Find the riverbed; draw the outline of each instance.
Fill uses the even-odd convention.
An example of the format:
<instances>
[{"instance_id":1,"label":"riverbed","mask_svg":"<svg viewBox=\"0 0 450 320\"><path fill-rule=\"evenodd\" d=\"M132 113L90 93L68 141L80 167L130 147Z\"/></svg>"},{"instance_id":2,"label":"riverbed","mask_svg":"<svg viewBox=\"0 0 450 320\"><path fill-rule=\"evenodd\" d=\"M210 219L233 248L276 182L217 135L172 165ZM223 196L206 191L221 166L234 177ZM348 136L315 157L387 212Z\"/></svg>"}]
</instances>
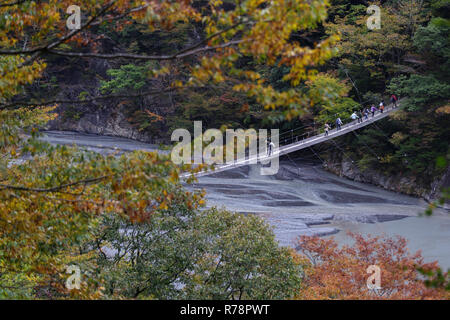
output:
<instances>
[{"instance_id":1,"label":"riverbed","mask_svg":"<svg viewBox=\"0 0 450 320\"><path fill-rule=\"evenodd\" d=\"M347 235L348 231L374 235L401 236L408 240L408 247L411 252L421 250L426 262L437 260L442 267L446 268L450 267L450 216L445 210L436 210L430 218L422 214L427 206L426 202L420 199L392 192L370 185L354 182L334 175L322 169L321 165L295 160L293 162L281 161L279 174L272 176L260 176L258 166L249 166L200 178L196 188L204 188L207 192L208 205L221 207L247 214L255 214L263 218L272 226L277 239L281 245L296 247L296 240L301 235L314 235L335 238L339 244L351 244L351 238Z\"/></svg>"},{"instance_id":2,"label":"riverbed","mask_svg":"<svg viewBox=\"0 0 450 320\"><path fill-rule=\"evenodd\" d=\"M296 247L296 238L302 235L315 235L325 237L333 237L342 245L350 242L347 231L376 235L401 236L408 240L408 247L412 253L421 250L426 262L437 260L442 267L450 268L450 213L438 208L431 217L420 216L428 205L423 200L392 192L370 185L356 182L336 176L322 169L321 165L313 161L302 159L288 159L281 158L279 173L273 176L261 176L258 165L247 166L199 178L197 183L187 188L205 189L207 193L207 205L221 207L241 213L258 215L271 225L280 245ZM154 151L159 147L128 139L67 132L46 132L44 140L59 144L76 144L95 151L106 153L112 150L132 151L138 149Z\"/></svg>"}]
</instances>

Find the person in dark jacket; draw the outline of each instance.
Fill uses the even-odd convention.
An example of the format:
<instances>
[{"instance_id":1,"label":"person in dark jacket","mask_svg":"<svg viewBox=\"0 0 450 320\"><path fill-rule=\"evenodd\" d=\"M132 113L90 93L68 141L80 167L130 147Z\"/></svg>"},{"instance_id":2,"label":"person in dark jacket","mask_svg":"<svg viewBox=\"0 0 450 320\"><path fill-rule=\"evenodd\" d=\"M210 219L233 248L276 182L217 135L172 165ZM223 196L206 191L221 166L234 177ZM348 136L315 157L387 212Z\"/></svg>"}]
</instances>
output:
<instances>
[{"instance_id":1,"label":"person in dark jacket","mask_svg":"<svg viewBox=\"0 0 450 320\"><path fill-rule=\"evenodd\" d=\"M343 123L342 122L339 116L336 120L336 130L340 130Z\"/></svg>"},{"instance_id":2,"label":"person in dark jacket","mask_svg":"<svg viewBox=\"0 0 450 320\"><path fill-rule=\"evenodd\" d=\"M365 108L363 112L364 112L364 116L365 120L368 120L369 110L368 108Z\"/></svg>"},{"instance_id":3,"label":"person in dark jacket","mask_svg":"<svg viewBox=\"0 0 450 320\"><path fill-rule=\"evenodd\" d=\"M360 109L358 112L358 118L359 116L358 121L360 123L364 122L363 121L363 111Z\"/></svg>"}]
</instances>

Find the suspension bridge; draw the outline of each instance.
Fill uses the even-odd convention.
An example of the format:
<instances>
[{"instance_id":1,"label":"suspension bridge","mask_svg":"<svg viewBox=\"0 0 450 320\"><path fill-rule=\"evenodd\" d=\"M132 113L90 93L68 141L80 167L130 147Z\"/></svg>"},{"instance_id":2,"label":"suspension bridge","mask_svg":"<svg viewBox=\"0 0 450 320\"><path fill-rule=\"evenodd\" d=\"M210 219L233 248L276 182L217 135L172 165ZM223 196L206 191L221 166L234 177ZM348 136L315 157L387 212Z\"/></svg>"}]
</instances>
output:
<instances>
[{"instance_id":1,"label":"suspension bridge","mask_svg":"<svg viewBox=\"0 0 450 320\"><path fill-rule=\"evenodd\" d=\"M193 174L197 177L205 176L221 172L256 163L258 161L266 163L273 159L302 149L309 148L315 145L355 131L385 118L398 109L399 102L395 108L392 104L384 108L384 112L376 111L374 115L369 113L367 118L357 119L343 124L339 130L337 128L330 130L328 136L318 130L314 130L300 135L295 135L294 132L298 129L289 130L278 135L280 138L284 135L284 138L279 139L280 145L273 150L272 154L247 158L243 159L238 159L231 163L216 165L213 170L203 171ZM185 178L193 175L191 174L184 174L180 177Z\"/></svg>"}]
</instances>

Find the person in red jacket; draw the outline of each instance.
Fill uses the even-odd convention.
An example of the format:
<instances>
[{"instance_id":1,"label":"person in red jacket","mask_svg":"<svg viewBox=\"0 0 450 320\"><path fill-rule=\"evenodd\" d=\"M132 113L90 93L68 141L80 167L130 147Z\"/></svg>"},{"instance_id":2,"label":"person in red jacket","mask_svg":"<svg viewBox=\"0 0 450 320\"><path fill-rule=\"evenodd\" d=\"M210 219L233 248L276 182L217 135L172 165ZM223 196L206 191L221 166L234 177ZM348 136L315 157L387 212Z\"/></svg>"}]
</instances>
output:
<instances>
[{"instance_id":1,"label":"person in red jacket","mask_svg":"<svg viewBox=\"0 0 450 320\"><path fill-rule=\"evenodd\" d=\"M398 99L396 95L394 94L392 94L390 99L392 104L393 104L393 107L397 107L397 103Z\"/></svg>"}]
</instances>

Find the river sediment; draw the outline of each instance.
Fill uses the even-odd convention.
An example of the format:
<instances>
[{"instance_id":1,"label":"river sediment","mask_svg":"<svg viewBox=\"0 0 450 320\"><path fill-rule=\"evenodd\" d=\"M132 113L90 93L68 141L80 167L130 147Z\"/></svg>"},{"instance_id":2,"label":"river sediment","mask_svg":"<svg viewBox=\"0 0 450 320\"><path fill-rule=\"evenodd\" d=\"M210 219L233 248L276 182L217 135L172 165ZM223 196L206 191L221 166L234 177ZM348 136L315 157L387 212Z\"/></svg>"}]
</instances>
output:
<instances>
[{"instance_id":1,"label":"river sediment","mask_svg":"<svg viewBox=\"0 0 450 320\"><path fill-rule=\"evenodd\" d=\"M450 217L447 210L437 209L432 217L420 217L428 204L422 199L386 190L370 184L352 181L335 175L324 170L320 164L308 161L291 159L287 161L282 158L280 162L280 169L275 176L261 176L258 165L247 166L202 177L193 185L187 188L205 189L207 193L206 198L208 206L224 207L229 210L246 214L254 214L260 216L271 226L280 245L296 247L296 240L300 235L334 237L341 244L348 243L351 239L346 235L347 231L390 236L402 236L409 241L409 249L414 252L420 249L427 262L436 260L445 268L450 267ZM122 138L64 132L47 132L44 139L54 144L76 144L101 153L122 152L140 149L150 151L158 150L157 146Z\"/></svg>"}]
</instances>

